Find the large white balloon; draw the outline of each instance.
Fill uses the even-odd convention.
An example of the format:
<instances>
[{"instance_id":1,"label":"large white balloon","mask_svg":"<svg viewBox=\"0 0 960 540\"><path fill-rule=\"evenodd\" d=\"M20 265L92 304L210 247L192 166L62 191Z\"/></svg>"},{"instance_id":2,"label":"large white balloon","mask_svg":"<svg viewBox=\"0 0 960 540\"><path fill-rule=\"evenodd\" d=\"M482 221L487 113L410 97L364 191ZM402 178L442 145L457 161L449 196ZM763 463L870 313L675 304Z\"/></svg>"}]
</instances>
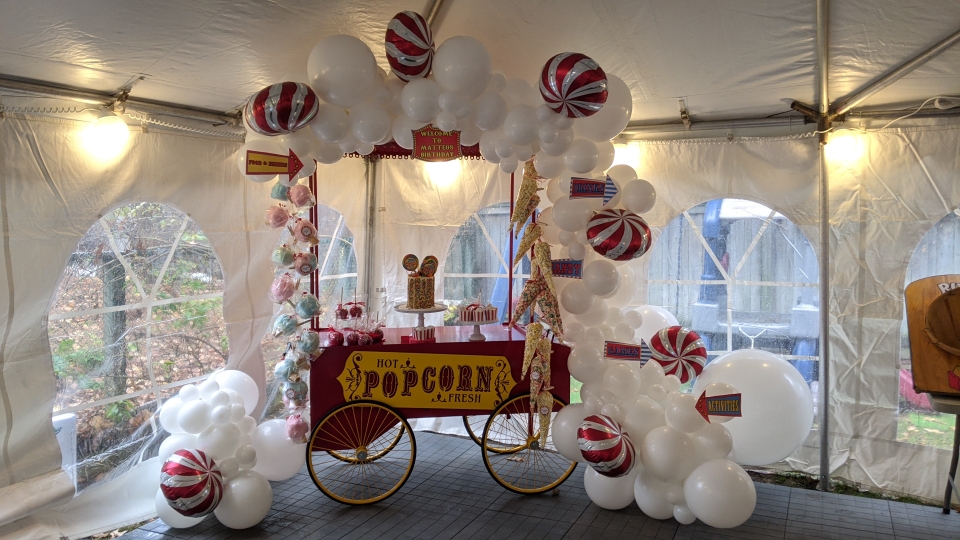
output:
<instances>
[{"instance_id":1,"label":"large white balloon","mask_svg":"<svg viewBox=\"0 0 960 540\"><path fill-rule=\"evenodd\" d=\"M574 348L568 359L568 366L570 374L576 379L582 382L598 382L603 375L602 365L604 361L599 349L583 344ZM639 386L639 377L636 378Z\"/></svg>"},{"instance_id":2,"label":"large white balloon","mask_svg":"<svg viewBox=\"0 0 960 540\"><path fill-rule=\"evenodd\" d=\"M692 394L698 397L708 384L715 382L727 383L742 393L742 417L735 418L725 424L734 439L733 454L738 462L744 465L766 465L784 459L796 450L809 434L813 420L813 405L810 390L800 373L788 362L769 352L755 349L745 349L729 353L709 363L697 378Z\"/></svg>"},{"instance_id":3,"label":"large white balloon","mask_svg":"<svg viewBox=\"0 0 960 540\"><path fill-rule=\"evenodd\" d=\"M491 77L492 62L489 53L484 45L475 38L467 36L455 36L448 39L441 44L434 55L432 70L433 75L439 85L445 90L456 92L467 99L473 99L480 95L487 87Z\"/></svg>"},{"instance_id":4,"label":"large white balloon","mask_svg":"<svg viewBox=\"0 0 960 540\"><path fill-rule=\"evenodd\" d=\"M541 151L534 158L534 165L537 172L543 177L556 179L563 171L564 167L564 163L562 157L556 156L551 156ZM565 195L559 188L559 182L551 182L551 185L556 185L555 189L552 193L548 184L547 194L551 201L556 201L561 196Z\"/></svg>"},{"instance_id":5,"label":"large white balloon","mask_svg":"<svg viewBox=\"0 0 960 540\"><path fill-rule=\"evenodd\" d=\"M351 109L349 115L352 132L357 139L365 143L374 144L379 142L390 132L391 126L391 120L389 115L385 109L379 105L368 102L364 102Z\"/></svg>"},{"instance_id":6,"label":"large white balloon","mask_svg":"<svg viewBox=\"0 0 960 540\"><path fill-rule=\"evenodd\" d=\"M261 396L259 388L253 378L243 372L238 370L229 369L217 373L214 377L220 388L224 390L229 389L237 392L243 400L246 415L250 415L256 407Z\"/></svg>"},{"instance_id":7,"label":"large white balloon","mask_svg":"<svg viewBox=\"0 0 960 540\"><path fill-rule=\"evenodd\" d=\"M535 113L535 109L530 105L524 104L513 106L507 113L503 122L503 129L506 136L514 143L520 145L526 145L530 143L537 137L538 123Z\"/></svg>"},{"instance_id":8,"label":"large white balloon","mask_svg":"<svg viewBox=\"0 0 960 540\"><path fill-rule=\"evenodd\" d=\"M580 314L585 313L593 306L594 300L594 296L586 288L580 279L571 282L562 289L560 293L560 305L567 311L573 314Z\"/></svg>"},{"instance_id":9,"label":"large white balloon","mask_svg":"<svg viewBox=\"0 0 960 540\"><path fill-rule=\"evenodd\" d=\"M346 112L341 108L328 104L319 104L318 112L314 119L309 125L312 132L316 137L322 141L333 143L337 142L350 130L350 121Z\"/></svg>"},{"instance_id":10,"label":"large white balloon","mask_svg":"<svg viewBox=\"0 0 960 540\"><path fill-rule=\"evenodd\" d=\"M307 60L307 71L311 86L324 101L335 106L348 109L360 104L367 98L378 83L376 59L367 45L356 37L341 34L327 37L320 41L312 50Z\"/></svg>"},{"instance_id":11,"label":"large white balloon","mask_svg":"<svg viewBox=\"0 0 960 540\"><path fill-rule=\"evenodd\" d=\"M686 434L669 426L662 426L652 430L644 437L640 452L642 462L646 470L659 479L665 481L680 480L686 477L696 465L696 454L694 444Z\"/></svg>"},{"instance_id":12,"label":"large white balloon","mask_svg":"<svg viewBox=\"0 0 960 540\"><path fill-rule=\"evenodd\" d=\"M708 424L696 409L697 398L690 394L683 394L674 392L670 394L663 404L667 424L685 433L694 433Z\"/></svg>"},{"instance_id":13,"label":"large white balloon","mask_svg":"<svg viewBox=\"0 0 960 540\"><path fill-rule=\"evenodd\" d=\"M624 410L624 417L623 428L629 434L632 441L642 442L647 434L654 429L663 426L665 422L665 414L663 409L657 402L646 396L639 396L632 399L621 400L621 405Z\"/></svg>"},{"instance_id":14,"label":"large white balloon","mask_svg":"<svg viewBox=\"0 0 960 540\"><path fill-rule=\"evenodd\" d=\"M583 174L591 172L597 165L599 158L599 152L595 143L585 139L574 139L564 154L564 162L566 167L574 173Z\"/></svg>"},{"instance_id":15,"label":"large white balloon","mask_svg":"<svg viewBox=\"0 0 960 540\"><path fill-rule=\"evenodd\" d=\"M587 290L593 294L600 296L608 294L612 292L619 286L620 274L616 266L608 260L597 260L584 265L582 280Z\"/></svg>"},{"instance_id":16,"label":"large white balloon","mask_svg":"<svg viewBox=\"0 0 960 540\"><path fill-rule=\"evenodd\" d=\"M495 92L485 92L476 99L474 103L475 113L475 123L477 127L484 131L489 131L499 129L503 123L507 110L506 102L500 94Z\"/></svg>"},{"instance_id":17,"label":"large white balloon","mask_svg":"<svg viewBox=\"0 0 960 540\"><path fill-rule=\"evenodd\" d=\"M640 388L641 382L641 378L639 372L630 365L624 362L612 361L608 361L608 365L603 376L603 384L606 389L614 394L620 399L625 399L636 395Z\"/></svg>"},{"instance_id":18,"label":"large white balloon","mask_svg":"<svg viewBox=\"0 0 960 540\"><path fill-rule=\"evenodd\" d=\"M673 516L673 505L662 496L659 488L662 483L652 476L649 472L644 470L637 477L634 482L634 497L642 512L653 519L663 520L668 519Z\"/></svg>"},{"instance_id":19,"label":"large white balloon","mask_svg":"<svg viewBox=\"0 0 960 540\"><path fill-rule=\"evenodd\" d=\"M756 507L756 488L749 476L739 465L724 459L718 459L705 462L695 469L684 482L684 496L688 507L699 519L709 526L719 528L732 528L740 525L749 519Z\"/></svg>"},{"instance_id":20,"label":"large white balloon","mask_svg":"<svg viewBox=\"0 0 960 540\"><path fill-rule=\"evenodd\" d=\"M303 466L306 444L296 443L287 438L285 421L281 419L275 419L264 422L258 426L253 438L253 445L256 451L257 459L257 465L252 469L272 481L282 481L291 478L297 474Z\"/></svg>"},{"instance_id":21,"label":"large white balloon","mask_svg":"<svg viewBox=\"0 0 960 540\"><path fill-rule=\"evenodd\" d=\"M551 425L551 435L557 451L567 459L572 461L585 462L578 444L578 430L587 414L583 403L566 405L557 413Z\"/></svg>"},{"instance_id":22,"label":"large white balloon","mask_svg":"<svg viewBox=\"0 0 960 540\"><path fill-rule=\"evenodd\" d=\"M608 94L606 102L597 113L589 117L577 119L574 128L578 136L597 142L608 141L620 134L626 126L632 114L632 107L633 103L629 88L620 78L607 72L607 88Z\"/></svg>"},{"instance_id":23,"label":"large white balloon","mask_svg":"<svg viewBox=\"0 0 960 540\"><path fill-rule=\"evenodd\" d=\"M224 482L222 500L213 513L224 526L233 529L245 529L253 526L260 522L269 512L273 498L272 488L268 480L262 475L250 470L242 470L229 480Z\"/></svg>"},{"instance_id":24,"label":"large white balloon","mask_svg":"<svg viewBox=\"0 0 960 540\"><path fill-rule=\"evenodd\" d=\"M625 508L634 502L634 485L637 477L641 471L641 467L635 466L629 473L621 477L613 478L602 475L592 468L587 468L584 473L584 488L591 501L602 508L609 510L617 510Z\"/></svg>"},{"instance_id":25,"label":"large white balloon","mask_svg":"<svg viewBox=\"0 0 960 540\"><path fill-rule=\"evenodd\" d=\"M623 205L630 211L640 214L645 213L651 210L655 204L656 200L656 192L653 186L647 181L638 179L628 182L623 188L621 192Z\"/></svg>"},{"instance_id":26,"label":"large white balloon","mask_svg":"<svg viewBox=\"0 0 960 540\"><path fill-rule=\"evenodd\" d=\"M189 528L203 521L207 516L196 518L182 515L171 507L167 501L161 489L158 486L155 496L155 508L159 518L166 525L173 528Z\"/></svg>"},{"instance_id":27,"label":"large white balloon","mask_svg":"<svg viewBox=\"0 0 960 540\"><path fill-rule=\"evenodd\" d=\"M183 401L177 396L167 400L163 405L159 414L159 420L162 427L168 432L172 434L183 433L184 431L179 425L177 418L180 409L183 405Z\"/></svg>"},{"instance_id":28,"label":"large white balloon","mask_svg":"<svg viewBox=\"0 0 960 540\"><path fill-rule=\"evenodd\" d=\"M513 107L520 104L534 105L538 97L538 92L527 81L517 78L511 78L506 81L502 94L508 107Z\"/></svg>"},{"instance_id":29,"label":"large white balloon","mask_svg":"<svg viewBox=\"0 0 960 540\"><path fill-rule=\"evenodd\" d=\"M438 84L430 79L419 78L408 82L401 92L400 100L403 111L413 120L421 122L432 122L440 111L438 99L441 90Z\"/></svg>"},{"instance_id":30,"label":"large white balloon","mask_svg":"<svg viewBox=\"0 0 960 540\"><path fill-rule=\"evenodd\" d=\"M214 460L218 461L230 456L233 456L239 446L240 434L240 430L236 425L229 423L221 426L212 426L203 431L197 438L197 449L201 450Z\"/></svg>"},{"instance_id":31,"label":"large white balloon","mask_svg":"<svg viewBox=\"0 0 960 540\"><path fill-rule=\"evenodd\" d=\"M572 200L565 196L557 200L554 205L554 218L555 222L560 229L572 232L585 228L590 218L591 212L589 205L585 201L576 199Z\"/></svg>"}]
</instances>

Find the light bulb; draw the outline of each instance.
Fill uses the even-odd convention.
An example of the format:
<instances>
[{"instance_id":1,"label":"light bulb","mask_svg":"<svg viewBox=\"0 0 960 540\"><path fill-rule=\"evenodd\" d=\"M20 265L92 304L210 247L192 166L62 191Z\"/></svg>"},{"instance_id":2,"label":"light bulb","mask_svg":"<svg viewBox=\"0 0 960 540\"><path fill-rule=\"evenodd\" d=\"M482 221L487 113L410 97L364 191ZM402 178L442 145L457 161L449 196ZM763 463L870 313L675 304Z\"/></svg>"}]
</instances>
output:
<instances>
[{"instance_id":1,"label":"light bulb","mask_svg":"<svg viewBox=\"0 0 960 540\"><path fill-rule=\"evenodd\" d=\"M439 162L426 162L424 166L428 178L433 185L440 188L444 188L449 186L459 179L461 173L462 167L459 159L452 159L454 160Z\"/></svg>"},{"instance_id":2,"label":"light bulb","mask_svg":"<svg viewBox=\"0 0 960 540\"><path fill-rule=\"evenodd\" d=\"M129 129L123 119L105 108L100 114L97 120L92 123L81 132L82 143L86 151L100 161L110 161L116 158L125 151L129 135Z\"/></svg>"},{"instance_id":3,"label":"light bulb","mask_svg":"<svg viewBox=\"0 0 960 540\"><path fill-rule=\"evenodd\" d=\"M862 158L864 153L863 142L860 136L855 132L844 130L831 135L827 138L827 143L824 147L824 154L826 159L830 162L844 165L849 167L855 165Z\"/></svg>"}]
</instances>

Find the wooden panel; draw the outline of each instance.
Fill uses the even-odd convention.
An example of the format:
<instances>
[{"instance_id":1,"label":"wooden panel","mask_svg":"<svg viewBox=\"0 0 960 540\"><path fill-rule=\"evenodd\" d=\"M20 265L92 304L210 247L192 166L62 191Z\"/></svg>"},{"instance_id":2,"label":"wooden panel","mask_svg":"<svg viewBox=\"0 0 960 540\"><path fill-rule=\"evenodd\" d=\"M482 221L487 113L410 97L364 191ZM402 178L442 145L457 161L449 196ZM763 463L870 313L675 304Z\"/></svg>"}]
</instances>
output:
<instances>
[{"instance_id":1,"label":"wooden panel","mask_svg":"<svg viewBox=\"0 0 960 540\"><path fill-rule=\"evenodd\" d=\"M960 295L960 275L941 275L922 279L909 284L905 291L907 317L914 387L917 392L927 392L937 394L960 395L960 356L951 354L937 345L925 328L940 329L945 324L949 324L942 312L938 314L935 308L931 314L931 321L927 321L928 311L931 305L945 293ZM960 321L960 313L954 315L954 319Z\"/></svg>"}]
</instances>

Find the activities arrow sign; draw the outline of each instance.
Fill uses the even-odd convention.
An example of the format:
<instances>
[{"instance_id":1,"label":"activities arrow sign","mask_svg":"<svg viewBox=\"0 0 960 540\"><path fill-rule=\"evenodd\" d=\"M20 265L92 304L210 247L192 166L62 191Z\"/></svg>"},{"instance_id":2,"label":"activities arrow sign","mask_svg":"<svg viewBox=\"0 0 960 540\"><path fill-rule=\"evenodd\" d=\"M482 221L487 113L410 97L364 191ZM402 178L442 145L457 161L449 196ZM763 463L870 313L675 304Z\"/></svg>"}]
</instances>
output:
<instances>
[{"instance_id":1,"label":"activities arrow sign","mask_svg":"<svg viewBox=\"0 0 960 540\"><path fill-rule=\"evenodd\" d=\"M286 156L272 153L248 150L246 158L246 175L265 175L272 176L280 174L286 174L291 181L302 170L303 166L302 162L292 149L289 149L289 155Z\"/></svg>"},{"instance_id":2,"label":"activities arrow sign","mask_svg":"<svg viewBox=\"0 0 960 540\"><path fill-rule=\"evenodd\" d=\"M742 415L741 398L742 394L738 393L734 394L729 394L707 397L705 390L698 399L695 406L696 409L709 424L710 420L708 416L741 417Z\"/></svg>"},{"instance_id":3,"label":"activities arrow sign","mask_svg":"<svg viewBox=\"0 0 960 540\"><path fill-rule=\"evenodd\" d=\"M619 192L611 177L607 176L604 180L599 180L584 178L571 178L569 199L575 199L598 198L603 198L603 204L607 204Z\"/></svg>"}]
</instances>

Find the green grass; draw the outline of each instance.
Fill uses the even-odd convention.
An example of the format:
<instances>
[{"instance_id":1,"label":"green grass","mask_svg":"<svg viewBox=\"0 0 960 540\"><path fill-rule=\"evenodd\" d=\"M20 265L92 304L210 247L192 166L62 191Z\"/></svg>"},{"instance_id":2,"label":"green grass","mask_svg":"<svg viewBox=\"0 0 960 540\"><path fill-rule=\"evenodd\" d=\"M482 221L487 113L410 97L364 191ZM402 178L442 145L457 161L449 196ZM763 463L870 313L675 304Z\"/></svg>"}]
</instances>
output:
<instances>
[{"instance_id":1,"label":"green grass","mask_svg":"<svg viewBox=\"0 0 960 540\"><path fill-rule=\"evenodd\" d=\"M898 418L897 441L946 449L952 449L954 433L955 416L931 411L901 411Z\"/></svg>"},{"instance_id":2,"label":"green grass","mask_svg":"<svg viewBox=\"0 0 960 540\"><path fill-rule=\"evenodd\" d=\"M577 403L581 403L582 401L580 394L580 390L582 386L582 383L571 377L571 381L570 402L572 404Z\"/></svg>"}]
</instances>

